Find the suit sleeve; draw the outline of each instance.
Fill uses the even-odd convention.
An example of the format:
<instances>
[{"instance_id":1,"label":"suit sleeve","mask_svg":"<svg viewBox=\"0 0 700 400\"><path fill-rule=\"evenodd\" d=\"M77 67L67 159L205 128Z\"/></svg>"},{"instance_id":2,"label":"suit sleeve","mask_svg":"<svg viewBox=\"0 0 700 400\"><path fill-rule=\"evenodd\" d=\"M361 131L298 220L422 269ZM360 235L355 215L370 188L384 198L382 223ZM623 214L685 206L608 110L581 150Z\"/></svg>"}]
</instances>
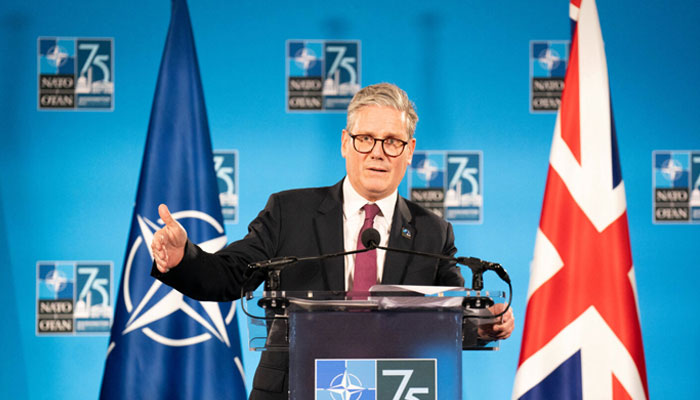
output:
<instances>
[{"instance_id":1,"label":"suit sleeve","mask_svg":"<svg viewBox=\"0 0 700 400\"><path fill-rule=\"evenodd\" d=\"M269 198L267 205L249 225L247 235L242 239L232 243L216 253L208 253L195 244L188 240L183 259L178 265L165 274L159 272L154 264L151 275L189 297L203 301L230 301L239 298L244 285L246 290L254 290L265 278L258 272L253 273L247 267L249 263L274 258L277 252L281 225L279 200L275 194Z\"/></svg>"},{"instance_id":2,"label":"suit sleeve","mask_svg":"<svg viewBox=\"0 0 700 400\"><path fill-rule=\"evenodd\" d=\"M455 263L451 261L440 261L438 267L435 285L442 286L464 286L464 279L461 273L459 266ZM454 244L454 232L451 224L447 223L443 248L441 252L444 255L452 257L456 254L457 250Z\"/></svg>"}]
</instances>

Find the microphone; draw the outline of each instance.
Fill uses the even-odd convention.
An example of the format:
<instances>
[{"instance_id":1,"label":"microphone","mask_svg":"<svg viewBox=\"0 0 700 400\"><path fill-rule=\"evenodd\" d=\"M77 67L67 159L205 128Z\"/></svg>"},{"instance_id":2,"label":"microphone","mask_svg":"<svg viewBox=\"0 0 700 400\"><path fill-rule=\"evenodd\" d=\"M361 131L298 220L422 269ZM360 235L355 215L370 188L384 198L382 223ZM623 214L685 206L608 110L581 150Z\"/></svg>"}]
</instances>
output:
<instances>
[{"instance_id":1,"label":"microphone","mask_svg":"<svg viewBox=\"0 0 700 400\"><path fill-rule=\"evenodd\" d=\"M376 229L372 228L368 228L362 233L361 238L361 242L364 247L368 249L375 249L380 243L381 238L379 233Z\"/></svg>"},{"instance_id":2,"label":"microphone","mask_svg":"<svg viewBox=\"0 0 700 400\"><path fill-rule=\"evenodd\" d=\"M502 280L510 285L510 279L506 271L500 264L482 260L474 257L453 257L439 254L408 250L379 246L381 237L378 231L373 228L369 228L362 232L360 240L362 244L365 248L356 250L306 257L295 257L291 256L253 262L247 266L251 269L259 269L274 273L276 285L270 285L274 287L279 287L279 273L288 265L304 261L318 260L369 251L376 249L435 258L454 262L469 267L472 272L472 289L477 290L483 289L483 273L488 270L494 271Z\"/></svg>"},{"instance_id":3,"label":"microphone","mask_svg":"<svg viewBox=\"0 0 700 400\"><path fill-rule=\"evenodd\" d=\"M500 264L491 262L484 261L487 270L491 270L497 273L497 274L504 282L509 283L510 283L510 279L508 274L506 271Z\"/></svg>"},{"instance_id":4,"label":"microphone","mask_svg":"<svg viewBox=\"0 0 700 400\"><path fill-rule=\"evenodd\" d=\"M472 270L473 278L472 285L474 289L479 290L483 288L483 278L480 276L487 270L495 271L499 277L505 282L510 284L510 280L509 276L505 270L500 264L482 260L474 257L452 257L438 254L408 250L379 246L380 238L379 232L373 228L368 228L361 234L361 242L366 249L380 249L390 251L410 254L435 258L452 261L468 267Z\"/></svg>"},{"instance_id":5,"label":"microphone","mask_svg":"<svg viewBox=\"0 0 700 400\"><path fill-rule=\"evenodd\" d=\"M473 257L457 257L456 260L457 263L467 266L475 273L482 273L485 271L490 270L496 272L501 279L506 283L510 283L510 279L508 274L504 268L500 264L492 262L486 261Z\"/></svg>"}]
</instances>

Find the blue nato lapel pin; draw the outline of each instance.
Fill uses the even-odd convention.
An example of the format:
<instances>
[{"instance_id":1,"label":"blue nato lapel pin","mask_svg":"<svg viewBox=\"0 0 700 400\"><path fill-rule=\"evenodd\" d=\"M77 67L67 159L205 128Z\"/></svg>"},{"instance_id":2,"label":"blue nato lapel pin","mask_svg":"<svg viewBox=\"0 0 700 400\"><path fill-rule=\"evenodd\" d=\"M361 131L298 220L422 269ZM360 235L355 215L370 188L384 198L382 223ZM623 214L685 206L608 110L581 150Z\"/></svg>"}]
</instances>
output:
<instances>
[{"instance_id":1,"label":"blue nato lapel pin","mask_svg":"<svg viewBox=\"0 0 700 400\"><path fill-rule=\"evenodd\" d=\"M401 235L405 238L410 239L412 238L412 234L410 230L407 227L403 227L401 233Z\"/></svg>"}]
</instances>

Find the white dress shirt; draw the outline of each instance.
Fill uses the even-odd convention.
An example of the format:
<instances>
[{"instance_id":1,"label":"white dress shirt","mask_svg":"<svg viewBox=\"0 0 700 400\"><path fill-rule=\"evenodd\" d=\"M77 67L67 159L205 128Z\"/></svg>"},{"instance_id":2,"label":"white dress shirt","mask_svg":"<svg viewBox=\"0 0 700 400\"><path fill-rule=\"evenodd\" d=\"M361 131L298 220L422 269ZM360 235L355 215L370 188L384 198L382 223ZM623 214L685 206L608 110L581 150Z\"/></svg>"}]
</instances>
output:
<instances>
[{"instance_id":1,"label":"white dress shirt","mask_svg":"<svg viewBox=\"0 0 700 400\"><path fill-rule=\"evenodd\" d=\"M361 196L352 186L347 177L343 180L343 222L344 244L345 251L357 250L357 244L361 229L364 223L365 213L362 207L370 202ZM380 210L379 214L374 218L373 226L380 234L380 246L386 247L388 243L392 220L399 191L395 190L392 194L385 198L375 202ZM344 274L346 291L352 290L355 262L355 254L345 256L345 265ZM377 283L381 282L383 271L386 251L377 248Z\"/></svg>"}]
</instances>

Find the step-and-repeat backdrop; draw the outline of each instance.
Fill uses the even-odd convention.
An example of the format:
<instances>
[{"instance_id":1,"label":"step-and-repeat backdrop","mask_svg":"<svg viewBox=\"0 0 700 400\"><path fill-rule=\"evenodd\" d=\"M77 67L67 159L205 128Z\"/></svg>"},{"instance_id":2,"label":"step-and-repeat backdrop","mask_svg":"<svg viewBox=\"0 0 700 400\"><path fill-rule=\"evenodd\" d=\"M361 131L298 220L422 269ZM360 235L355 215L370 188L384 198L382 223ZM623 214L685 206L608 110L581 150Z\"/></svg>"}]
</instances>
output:
<instances>
[{"instance_id":1,"label":"step-and-repeat backdrop","mask_svg":"<svg viewBox=\"0 0 700 400\"><path fill-rule=\"evenodd\" d=\"M468 1L272 2L211 0L189 3L214 153L227 239L240 239L271 193L286 189L334 184L345 175L340 143L348 101L361 86L388 81L403 87L415 103L420 119L416 130L417 149L399 193L435 211L453 224L459 253L499 262L510 271L514 289L515 333L494 352L463 353L464 398L509 399L519 358L532 260L544 192L556 115L569 56L569 4L565 1L519 2ZM0 112L0 295L5 313L0 331L1 397L36 399L93 399L98 396L119 285L130 249L128 237L155 87L170 17L170 1L75 2L7 1L0 11L0 34L2 105ZM693 295L698 278L700 231L700 97L700 52L694 50L700 38L700 9L692 1L664 4L623 1L598 3L624 184L650 394L654 398L691 398L700 395L696 381L700 377L697 309ZM225 323L239 323L247 390L260 354L248 350L246 322L241 312ZM505 289L493 273L485 275L487 288Z\"/></svg>"}]
</instances>

